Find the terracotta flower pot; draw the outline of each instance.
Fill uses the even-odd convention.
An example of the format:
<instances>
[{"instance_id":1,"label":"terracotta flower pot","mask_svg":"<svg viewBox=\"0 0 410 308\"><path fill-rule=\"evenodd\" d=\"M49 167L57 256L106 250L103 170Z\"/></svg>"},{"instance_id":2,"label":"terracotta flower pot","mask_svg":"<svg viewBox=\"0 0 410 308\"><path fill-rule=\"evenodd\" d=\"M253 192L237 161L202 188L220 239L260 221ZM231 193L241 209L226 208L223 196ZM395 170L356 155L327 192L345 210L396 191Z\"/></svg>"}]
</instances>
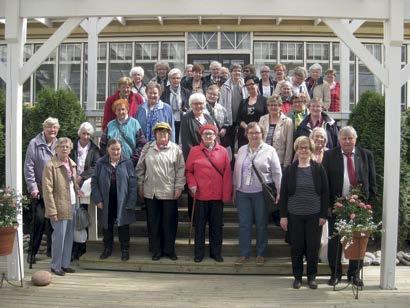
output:
<instances>
[{"instance_id":1,"label":"terracotta flower pot","mask_svg":"<svg viewBox=\"0 0 410 308\"><path fill-rule=\"evenodd\" d=\"M344 249L345 258L351 260L363 260L364 257L366 252L369 237L369 233L367 232L354 232L351 240L342 240L343 249Z\"/></svg>"},{"instance_id":2,"label":"terracotta flower pot","mask_svg":"<svg viewBox=\"0 0 410 308\"><path fill-rule=\"evenodd\" d=\"M18 228L14 226L12 227L1 227L0 230L0 256L6 256L11 254L13 249L14 242L15 236L17 229Z\"/></svg>"}]
</instances>

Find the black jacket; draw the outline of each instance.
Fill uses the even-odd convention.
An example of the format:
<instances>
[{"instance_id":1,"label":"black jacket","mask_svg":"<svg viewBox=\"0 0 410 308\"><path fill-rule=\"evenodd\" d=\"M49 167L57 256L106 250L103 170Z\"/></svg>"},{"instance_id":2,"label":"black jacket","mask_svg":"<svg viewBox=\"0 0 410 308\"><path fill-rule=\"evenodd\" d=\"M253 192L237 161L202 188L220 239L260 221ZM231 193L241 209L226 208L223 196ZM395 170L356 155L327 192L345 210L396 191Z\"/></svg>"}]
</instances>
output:
<instances>
[{"instance_id":1,"label":"black jacket","mask_svg":"<svg viewBox=\"0 0 410 308\"><path fill-rule=\"evenodd\" d=\"M329 201L329 192L328 181L327 176L325 170L322 165L312 160L310 162L310 167L311 169L316 193L320 196L320 218L327 218L327 212ZM291 164L285 170L282 177L280 197L280 211L281 217L288 217L288 203L289 197L295 194L296 188L296 174L298 166L298 160L297 160Z\"/></svg>"},{"instance_id":2,"label":"black jacket","mask_svg":"<svg viewBox=\"0 0 410 308\"><path fill-rule=\"evenodd\" d=\"M270 96L272 95L274 91L277 84L277 81L276 81L271 78L269 78L270 86ZM262 81L261 79L258 86L259 94L262 95L263 95L263 88Z\"/></svg>"},{"instance_id":3,"label":"black jacket","mask_svg":"<svg viewBox=\"0 0 410 308\"><path fill-rule=\"evenodd\" d=\"M374 201L376 193L376 174L373 155L370 151L357 146L356 145L354 155L355 171L358 182L362 187L363 193L368 202ZM343 154L340 146L325 152L322 164L326 171L328 177L329 187L329 207L333 208L334 203L337 198L342 196L343 189L344 169Z\"/></svg>"},{"instance_id":4,"label":"black jacket","mask_svg":"<svg viewBox=\"0 0 410 308\"><path fill-rule=\"evenodd\" d=\"M82 177L82 182L83 182L92 176L97 162L100 157L99 150L98 146L92 141L90 141L90 147L86 157L84 168L84 170L81 174L77 174ZM73 161L77 163L78 153L78 138L73 144L73 149L70 155L70 157Z\"/></svg>"},{"instance_id":5,"label":"black jacket","mask_svg":"<svg viewBox=\"0 0 410 308\"><path fill-rule=\"evenodd\" d=\"M191 91L181 85L181 98L182 102L181 107L181 112L186 112L189 108L189 98L191 94ZM166 86L162 94L160 99L164 102L170 105L171 99L171 94L170 85L169 85L167 86Z\"/></svg>"}]
</instances>

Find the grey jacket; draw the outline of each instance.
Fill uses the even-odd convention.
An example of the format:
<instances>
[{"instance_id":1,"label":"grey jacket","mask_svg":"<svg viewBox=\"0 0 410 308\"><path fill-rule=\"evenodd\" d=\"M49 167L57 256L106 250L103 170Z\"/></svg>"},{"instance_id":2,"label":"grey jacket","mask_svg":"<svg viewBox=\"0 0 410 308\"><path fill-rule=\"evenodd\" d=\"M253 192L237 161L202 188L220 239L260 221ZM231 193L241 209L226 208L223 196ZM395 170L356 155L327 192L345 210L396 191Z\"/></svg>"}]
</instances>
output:
<instances>
[{"instance_id":1,"label":"grey jacket","mask_svg":"<svg viewBox=\"0 0 410 308\"><path fill-rule=\"evenodd\" d=\"M43 132L38 134L35 138L31 139L31 140L27 148L24 166L24 174L28 192L30 193L34 191L42 191L41 187L43 171L46 164L52 158L55 153L55 146L57 140L54 140L50 148L47 145Z\"/></svg>"},{"instance_id":2,"label":"grey jacket","mask_svg":"<svg viewBox=\"0 0 410 308\"><path fill-rule=\"evenodd\" d=\"M170 141L164 149L159 150L155 141L145 144L138 163L136 167L136 171L138 182L138 186L143 185L144 193L145 198L153 199L155 197L161 200L170 200L175 199L174 195L176 190L182 191L186 182L185 177L185 164L182 152L178 145Z\"/></svg>"},{"instance_id":3,"label":"grey jacket","mask_svg":"<svg viewBox=\"0 0 410 308\"><path fill-rule=\"evenodd\" d=\"M126 159L123 155L115 168L110 164L108 154L98 160L91 182L91 198L95 204L102 202L104 206L103 209L103 228L108 229L108 211L110 195L111 177L111 172L116 172L117 200L117 210L118 226L128 225L136 221L135 212L134 212L137 199L137 187L135 173L133 163L131 159Z\"/></svg>"},{"instance_id":4,"label":"grey jacket","mask_svg":"<svg viewBox=\"0 0 410 308\"><path fill-rule=\"evenodd\" d=\"M227 113L227 124L232 125L234 120L236 120L237 113L237 109L235 113L232 110L232 87L233 87L231 78L229 78L222 86L219 101L219 103L226 109ZM244 87L244 82L242 78L241 78L239 82L239 85L242 89L242 99L243 99L247 98L247 92L245 88ZM241 99L241 101L238 105L243 102L242 101Z\"/></svg>"}]
</instances>

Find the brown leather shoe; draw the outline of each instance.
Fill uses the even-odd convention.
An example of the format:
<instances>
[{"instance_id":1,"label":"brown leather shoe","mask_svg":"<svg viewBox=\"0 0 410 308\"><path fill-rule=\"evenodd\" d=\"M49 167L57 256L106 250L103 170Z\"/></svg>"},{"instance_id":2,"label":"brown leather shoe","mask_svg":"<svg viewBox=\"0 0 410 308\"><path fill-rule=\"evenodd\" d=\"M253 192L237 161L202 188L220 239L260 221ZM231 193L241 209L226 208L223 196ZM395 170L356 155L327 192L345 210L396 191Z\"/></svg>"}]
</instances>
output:
<instances>
[{"instance_id":1,"label":"brown leather shoe","mask_svg":"<svg viewBox=\"0 0 410 308\"><path fill-rule=\"evenodd\" d=\"M256 265L259 266L263 266L265 262L265 260L263 256L257 256L256 259Z\"/></svg>"},{"instance_id":2,"label":"brown leather shoe","mask_svg":"<svg viewBox=\"0 0 410 308\"><path fill-rule=\"evenodd\" d=\"M235 264L238 265L242 265L248 262L249 260L249 258L244 256L240 256L236 261Z\"/></svg>"}]
</instances>

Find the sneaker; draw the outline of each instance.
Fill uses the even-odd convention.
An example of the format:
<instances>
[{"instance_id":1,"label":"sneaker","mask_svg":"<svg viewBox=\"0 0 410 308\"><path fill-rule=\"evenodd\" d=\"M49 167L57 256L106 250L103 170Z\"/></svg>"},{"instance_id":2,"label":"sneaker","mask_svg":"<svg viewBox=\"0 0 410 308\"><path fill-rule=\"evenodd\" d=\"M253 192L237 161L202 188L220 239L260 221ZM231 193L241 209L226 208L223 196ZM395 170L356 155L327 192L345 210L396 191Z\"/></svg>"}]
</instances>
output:
<instances>
[{"instance_id":1,"label":"sneaker","mask_svg":"<svg viewBox=\"0 0 410 308\"><path fill-rule=\"evenodd\" d=\"M242 265L248 262L249 258L244 256L240 256L236 261L235 264L238 265Z\"/></svg>"},{"instance_id":2,"label":"sneaker","mask_svg":"<svg viewBox=\"0 0 410 308\"><path fill-rule=\"evenodd\" d=\"M265 260L263 256L257 256L256 259L256 265L259 266L263 266L265 262Z\"/></svg>"}]
</instances>

